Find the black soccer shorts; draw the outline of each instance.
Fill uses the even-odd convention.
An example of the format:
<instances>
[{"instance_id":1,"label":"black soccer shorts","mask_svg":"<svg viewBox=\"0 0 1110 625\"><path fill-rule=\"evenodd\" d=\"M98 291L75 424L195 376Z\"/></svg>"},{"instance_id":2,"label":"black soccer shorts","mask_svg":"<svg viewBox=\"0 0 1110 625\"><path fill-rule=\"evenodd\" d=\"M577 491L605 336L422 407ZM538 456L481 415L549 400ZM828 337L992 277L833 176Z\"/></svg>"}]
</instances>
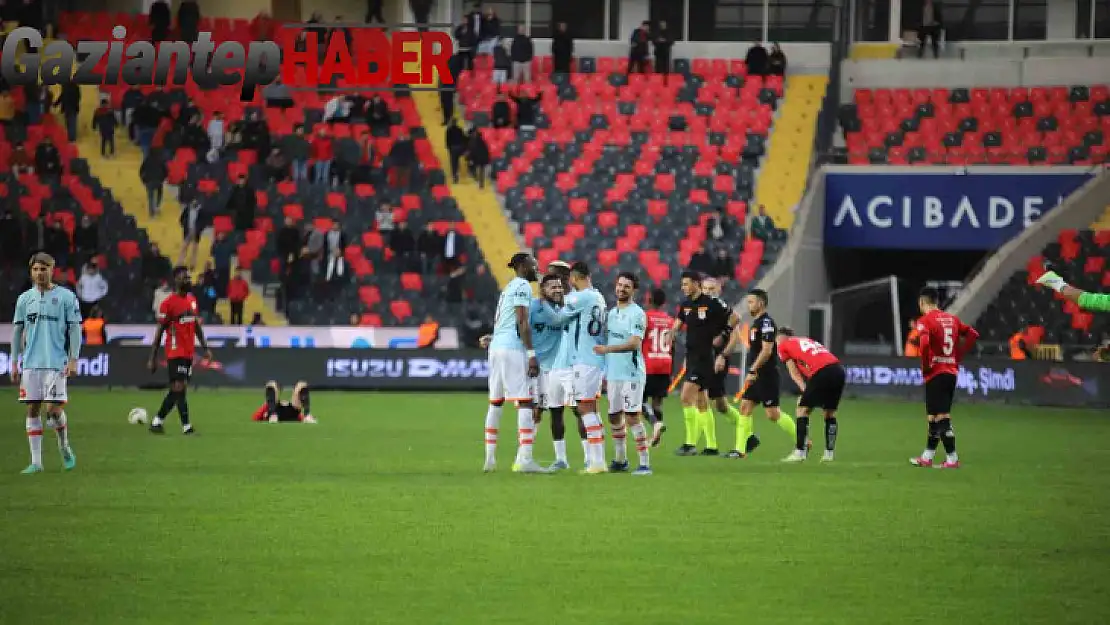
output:
<instances>
[{"instance_id":1,"label":"black soccer shorts","mask_svg":"<svg viewBox=\"0 0 1110 625\"><path fill-rule=\"evenodd\" d=\"M167 360L167 368L170 382L176 382L180 381L187 382L191 379L191 374L194 361L190 358L175 358Z\"/></svg>"},{"instance_id":2,"label":"black soccer shorts","mask_svg":"<svg viewBox=\"0 0 1110 625\"><path fill-rule=\"evenodd\" d=\"M670 388L671 380L670 376L665 374L648 374L645 383L644 397L648 399L662 399L666 397Z\"/></svg>"},{"instance_id":3,"label":"black soccer shorts","mask_svg":"<svg viewBox=\"0 0 1110 625\"><path fill-rule=\"evenodd\" d=\"M953 374L939 374L925 382L925 402L926 414L932 416L937 415L950 414L957 386L957 376Z\"/></svg>"},{"instance_id":4,"label":"black soccer shorts","mask_svg":"<svg viewBox=\"0 0 1110 625\"><path fill-rule=\"evenodd\" d=\"M828 365L815 372L808 382L799 402L799 406L810 409L818 408L826 410L837 410L846 384L846 373L842 365L837 363Z\"/></svg>"}]
</instances>

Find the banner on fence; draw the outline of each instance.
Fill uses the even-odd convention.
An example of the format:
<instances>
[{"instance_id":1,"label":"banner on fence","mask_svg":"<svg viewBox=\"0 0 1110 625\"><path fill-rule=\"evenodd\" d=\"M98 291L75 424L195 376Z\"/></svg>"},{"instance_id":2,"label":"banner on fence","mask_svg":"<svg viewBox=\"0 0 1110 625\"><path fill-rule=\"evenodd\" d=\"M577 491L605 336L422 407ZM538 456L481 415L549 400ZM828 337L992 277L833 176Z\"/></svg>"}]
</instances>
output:
<instances>
[{"instance_id":1,"label":"banner on fence","mask_svg":"<svg viewBox=\"0 0 1110 625\"><path fill-rule=\"evenodd\" d=\"M284 348L397 349L415 349L418 345L418 327L396 327L382 328L335 326L331 327L321 326L205 326L204 331L210 346L214 348L238 347L263 348L277 347ZM156 331L156 325L109 324L106 325L107 344L123 346L137 345L150 346ZM439 349L456 349L460 347L458 333L455 328L441 328L439 338L435 346ZM0 323L0 343L11 343L12 325Z\"/></svg>"},{"instance_id":2,"label":"banner on fence","mask_svg":"<svg viewBox=\"0 0 1110 625\"><path fill-rule=\"evenodd\" d=\"M934 172L912 173L868 173L829 173L825 180L825 244L834 247L943 250L987 250L997 248L1029 226L1090 179L1090 174L1069 172L1027 174Z\"/></svg>"}]
</instances>

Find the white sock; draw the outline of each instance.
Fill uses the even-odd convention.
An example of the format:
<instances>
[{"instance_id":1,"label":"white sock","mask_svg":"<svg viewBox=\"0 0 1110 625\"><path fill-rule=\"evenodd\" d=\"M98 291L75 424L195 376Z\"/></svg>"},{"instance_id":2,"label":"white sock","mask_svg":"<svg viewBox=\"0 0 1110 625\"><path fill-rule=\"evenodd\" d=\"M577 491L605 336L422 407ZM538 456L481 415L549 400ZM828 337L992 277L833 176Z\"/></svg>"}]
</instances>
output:
<instances>
[{"instance_id":1,"label":"white sock","mask_svg":"<svg viewBox=\"0 0 1110 625\"><path fill-rule=\"evenodd\" d=\"M159 426L163 424L164 420L156 415L152 420L151 423L152 427L155 426Z\"/></svg>"},{"instance_id":2,"label":"white sock","mask_svg":"<svg viewBox=\"0 0 1110 625\"><path fill-rule=\"evenodd\" d=\"M69 451L68 421L64 410L54 420L53 426L56 432L59 451L65 453Z\"/></svg>"},{"instance_id":3,"label":"white sock","mask_svg":"<svg viewBox=\"0 0 1110 625\"><path fill-rule=\"evenodd\" d=\"M42 456L42 437L43 433L42 426L42 420L38 417L28 417L26 420L26 427L31 453L31 464L40 467L43 465Z\"/></svg>"},{"instance_id":4,"label":"white sock","mask_svg":"<svg viewBox=\"0 0 1110 625\"><path fill-rule=\"evenodd\" d=\"M530 408L522 408L517 409L518 415L518 440L519 446L517 456L517 462L524 464L531 462L533 459L533 446L535 434L535 424L533 418L533 410Z\"/></svg>"},{"instance_id":5,"label":"white sock","mask_svg":"<svg viewBox=\"0 0 1110 625\"><path fill-rule=\"evenodd\" d=\"M590 452L589 441L586 439L582 439L581 444L583 452L583 457L585 462L589 465L590 459Z\"/></svg>"},{"instance_id":6,"label":"white sock","mask_svg":"<svg viewBox=\"0 0 1110 625\"><path fill-rule=\"evenodd\" d=\"M502 406L491 404L488 409L485 421L485 445L486 461L491 462L495 460L498 434L498 428L502 410Z\"/></svg>"},{"instance_id":7,"label":"white sock","mask_svg":"<svg viewBox=\"0 0 1110 625\"><path fill-rule=\"evenodd\" d=\"M590 467L600 467L604 466L604 442L603 427L597 413L591 412L583 416L583 422L586 428L588 448L587 455L587 465Z\"/></svg>"},{"instance_id":8,"label":"white sock","mask_svg":"<svg viewBox=\"0 0 1110 625\"><path fill-rule=\"evenodd\" d=\"M554 447L556 458L556 462L568 463L567 459L566 440L558 440L554 442Z\"/></svg>"},{"instance_id":9,"label":"white sock","mask_svg":"<svg viewBox=\"0 0 1110 625\"><path fill-rule=\"evenodd\" d=\"M926 460L933 460L935 455L935 450L926 449L922 454L922 458Z\"/></svg>"},{"instance_id":10,"label":"white sock","mask_svg":"<svg viewBox=\"0 0 1110 625\"><path fill-rule=\"evenodd\" d=\"M946 454L946 461L951 463L955 463L959 461L958 454L954 452L950 454Z\"/></svg>"},{"instance_id":11,"label":"white sock","mask_svg":"<svg viewBox=\"0 0 1110 625\"><path fill-rule=\"evenodd\" d=\"M615 460L618 462L626 462L628 458L627 454L626 435L626 429L622 420L618 425L611 425L611 434L613 441L615 453Z\"/></svg>"},{"instance_id":12,"label":"white sock","mask_svg":"<svg viewBox=\"0 0 1110 625\"><path fill-rule=\"evenodd\" d=\"M646 430L643 422L639 421L628 428L635 442L637 452L640 466L650 466L649 453L649 448Z\"/></svg>"}]
</instances>

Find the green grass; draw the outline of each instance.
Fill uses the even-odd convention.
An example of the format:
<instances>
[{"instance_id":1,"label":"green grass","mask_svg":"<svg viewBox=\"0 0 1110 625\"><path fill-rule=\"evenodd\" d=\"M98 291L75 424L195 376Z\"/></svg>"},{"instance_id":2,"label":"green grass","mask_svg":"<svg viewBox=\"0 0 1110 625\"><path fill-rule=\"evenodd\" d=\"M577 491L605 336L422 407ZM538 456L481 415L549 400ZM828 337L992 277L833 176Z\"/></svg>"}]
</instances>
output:
<instances>
[{"instance_id":1,"label":"green grass","mask_svg":"<svg viewBox=\"0 0 1110 625\"><path fill-rule=\"evenodd\" d=\"M920 451L925 430L916 405L853 402L843 406L837 463L784 466L778 462L790 447L784 433L757 420L765 444L753 459L676 458L671 454L682 428L676 404L669 405L670 437L656 457L654 477L481 474L484 398L477 395L316 394L313 410L322 422L317 426L254 424L248 418L261 393L193 392L191 406L200 436L185 439L176 426L160 439L125 421L131 406L157 407L155 392L74 392L70 412L78 471L63 475L51 432L45 439L47 474L18 476L28 457L22 420L11 392L0 394L9 415L0 422L0 619L3 625L144 624L552 624L623 625L724 623L849 625L899 623L1091 625L1110 622L1110 523L1106 467L1110 459L1110 421L1103 412L960 406L955 417L964 468L957 472L914 470L905 460ZM515 447L513 413L505 411L500 465L507 470ZM546 462L553 456L545 424L537 453ZM723 446L732 443L732 431L720 424ZM577 466L581 453L572 434L571 459Z\"/></svg>"}]
</instances>

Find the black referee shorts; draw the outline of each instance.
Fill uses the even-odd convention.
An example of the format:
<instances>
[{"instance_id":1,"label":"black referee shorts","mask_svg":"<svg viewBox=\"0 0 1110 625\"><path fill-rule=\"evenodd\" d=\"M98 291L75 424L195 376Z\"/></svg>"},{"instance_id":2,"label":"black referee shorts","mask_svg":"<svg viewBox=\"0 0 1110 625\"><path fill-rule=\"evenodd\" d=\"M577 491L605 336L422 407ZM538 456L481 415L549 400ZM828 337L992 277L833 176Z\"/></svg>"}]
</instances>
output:
<instances>
[{"instance_id":1,"label":"black referee shorts","mask_svg":"<svg viewBox=\"0 0 1110 625\"><path fill-rule=\"evenodd\" d=\"M807 384L801 396L798 406L810 409L818 408L825 410L837 410L846 384L846 373L842 365L837 363L823 367L813 374Z\"/></svg>"},{"instance_id":2,"label":"black referee shorts","mask_svg":"<svg viewBox=\"0 0 1110 625\"><path fill-rule=\"evenodd\" d=\"M761 405L766 408L777 407L780 405L780 394L781 390L779 376L777 371L759 373L755 381L744 389L741 397L745 400L748 400Z\"/></svg>"},{"instance_id":3,"label":"black referee shorts","mask_svg":"<svg viewBox=\"0 0 1110 625\"><path fill-rule=\"evenodd\" d=\"M686 361L686 373L685 380L696 385L708 394L709 399L717 399L725 396L725 387L724 383L727 371L719 373L714 370L714 359L711 353L695 357L688 355Z\"/></svg>"},{"instance_id":4,"label":"black referee shorts","mask_svg":"<svg viewBox=\"0 0 1110 625\"><path fill-rule=\"evenodd\" d=\"M926 414L930 416L950 414L957 386L957 376L953 374L939 374L925 382L925 400Z\"/></svg>"}]
</instances>

